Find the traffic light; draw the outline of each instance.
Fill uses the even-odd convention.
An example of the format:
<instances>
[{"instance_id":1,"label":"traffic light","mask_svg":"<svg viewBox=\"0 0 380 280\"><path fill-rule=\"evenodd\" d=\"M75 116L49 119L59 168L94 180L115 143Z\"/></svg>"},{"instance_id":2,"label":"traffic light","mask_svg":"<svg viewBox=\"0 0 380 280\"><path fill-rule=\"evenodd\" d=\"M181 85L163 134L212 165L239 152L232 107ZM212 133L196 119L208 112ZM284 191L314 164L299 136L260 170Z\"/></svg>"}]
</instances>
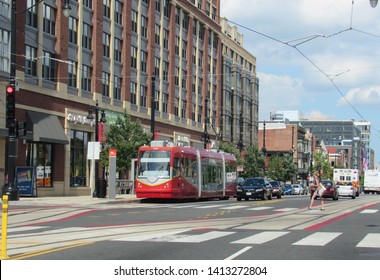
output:
<instances>
[{"instance_id":1,"label":"traffic light","mask_svg":"<svg viewBox=\"0 0 380 280\"><path fill-rule=\"evenodd\" d=\"M6 88L6 126L7 128L16 126L15 125L15 87L11 85L8 85Z\"/></svg>"}]
</instances>

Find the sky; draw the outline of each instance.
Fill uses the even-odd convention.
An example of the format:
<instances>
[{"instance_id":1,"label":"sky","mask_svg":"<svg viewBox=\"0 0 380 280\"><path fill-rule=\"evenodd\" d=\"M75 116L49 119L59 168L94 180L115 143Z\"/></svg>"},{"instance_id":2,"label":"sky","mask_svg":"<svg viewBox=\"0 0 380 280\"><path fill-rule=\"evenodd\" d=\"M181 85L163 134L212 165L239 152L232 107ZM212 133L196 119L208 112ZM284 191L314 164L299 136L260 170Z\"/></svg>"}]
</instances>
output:
<instances>
[{"instance_id":1,"label":"sky","mask_svg":"<svg viewBox=\"0 0 380 280\"><path fill-rule=\"evenodd\" d=\"M367 0L221 0L221 16L227 19L231 25L236 25L239 32L243 34L243 47L256 57L256 67L259 84L260 97L259 114L260 121L269 120L270 112L288 110L299 110L306 119L352 120L365 120L371 122L371 148L375 150L375 166L380 160L380 2L374 9Z\"/></svg>"}]
</instances>

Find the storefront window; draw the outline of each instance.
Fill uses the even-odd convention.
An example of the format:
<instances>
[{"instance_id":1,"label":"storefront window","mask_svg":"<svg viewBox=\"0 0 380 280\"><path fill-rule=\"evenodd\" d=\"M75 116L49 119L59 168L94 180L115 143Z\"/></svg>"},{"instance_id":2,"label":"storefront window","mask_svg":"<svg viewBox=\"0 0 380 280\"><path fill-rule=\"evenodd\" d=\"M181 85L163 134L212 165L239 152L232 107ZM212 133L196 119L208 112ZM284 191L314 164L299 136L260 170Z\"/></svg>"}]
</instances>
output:
<instances>
[{"instance_id":1,"label":"storefront window","mask_svg":"<svg viewBox=\"0 0 380 280\"><path fill-rule=\"evenodd\" d=\"M86 179L87 147L89 139L89 133L81 131L71 130L70 148L70 175L71 173L70 180L70 187L86 186Z\"/></svg>"},{"instance_id":2,"label":"storefront window","mask_svg":"<svg viewBox=\"0 0 380 280\"><path fill-rule=\"evenodd\" d=\"M27 156L27 160L30 165L36 167L37 187L52 187L52 177L51 179L52 171L52 144L30 143Z\"/></svg>"}]
</instances>

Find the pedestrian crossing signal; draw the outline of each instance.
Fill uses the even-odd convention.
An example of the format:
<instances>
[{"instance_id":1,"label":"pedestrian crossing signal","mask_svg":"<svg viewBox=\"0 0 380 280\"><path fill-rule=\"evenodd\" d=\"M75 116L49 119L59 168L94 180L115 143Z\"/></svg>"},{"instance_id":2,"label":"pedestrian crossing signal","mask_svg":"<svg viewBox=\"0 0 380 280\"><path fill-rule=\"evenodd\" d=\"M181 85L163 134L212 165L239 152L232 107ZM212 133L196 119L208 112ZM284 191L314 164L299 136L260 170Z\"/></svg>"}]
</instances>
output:
<instances>
[{"instance_id":1,"label":"pedestrian crossing signal","mask_svg":"<svg viewBox=\"0 0 380 280\"><path fill-rule=\"evenodd\" d=\"M11 85L8 85L6 88L6 126L7 128L11 127L15 127L15 87Z\"/></svg>"}]
</instances>

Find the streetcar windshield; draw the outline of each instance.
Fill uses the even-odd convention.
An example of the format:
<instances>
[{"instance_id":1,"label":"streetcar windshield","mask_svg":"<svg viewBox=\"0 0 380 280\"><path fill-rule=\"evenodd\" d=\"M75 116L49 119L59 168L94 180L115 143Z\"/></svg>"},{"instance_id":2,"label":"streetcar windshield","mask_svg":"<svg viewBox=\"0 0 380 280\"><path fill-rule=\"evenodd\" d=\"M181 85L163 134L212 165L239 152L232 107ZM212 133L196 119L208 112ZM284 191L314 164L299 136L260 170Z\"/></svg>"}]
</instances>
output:
<instances>
[{"instance_id":1,"label":"streetcar windshield","mask_svg":"<svg viewBox=\"0 0 380 280\"><path fill-rule=\"evenodd\" d=\"M141 151L140 156L138 170L138 176L148 177L152 176L159 177L169 177L170 171L170 151Z\"/></svg>"}]
</instances>

